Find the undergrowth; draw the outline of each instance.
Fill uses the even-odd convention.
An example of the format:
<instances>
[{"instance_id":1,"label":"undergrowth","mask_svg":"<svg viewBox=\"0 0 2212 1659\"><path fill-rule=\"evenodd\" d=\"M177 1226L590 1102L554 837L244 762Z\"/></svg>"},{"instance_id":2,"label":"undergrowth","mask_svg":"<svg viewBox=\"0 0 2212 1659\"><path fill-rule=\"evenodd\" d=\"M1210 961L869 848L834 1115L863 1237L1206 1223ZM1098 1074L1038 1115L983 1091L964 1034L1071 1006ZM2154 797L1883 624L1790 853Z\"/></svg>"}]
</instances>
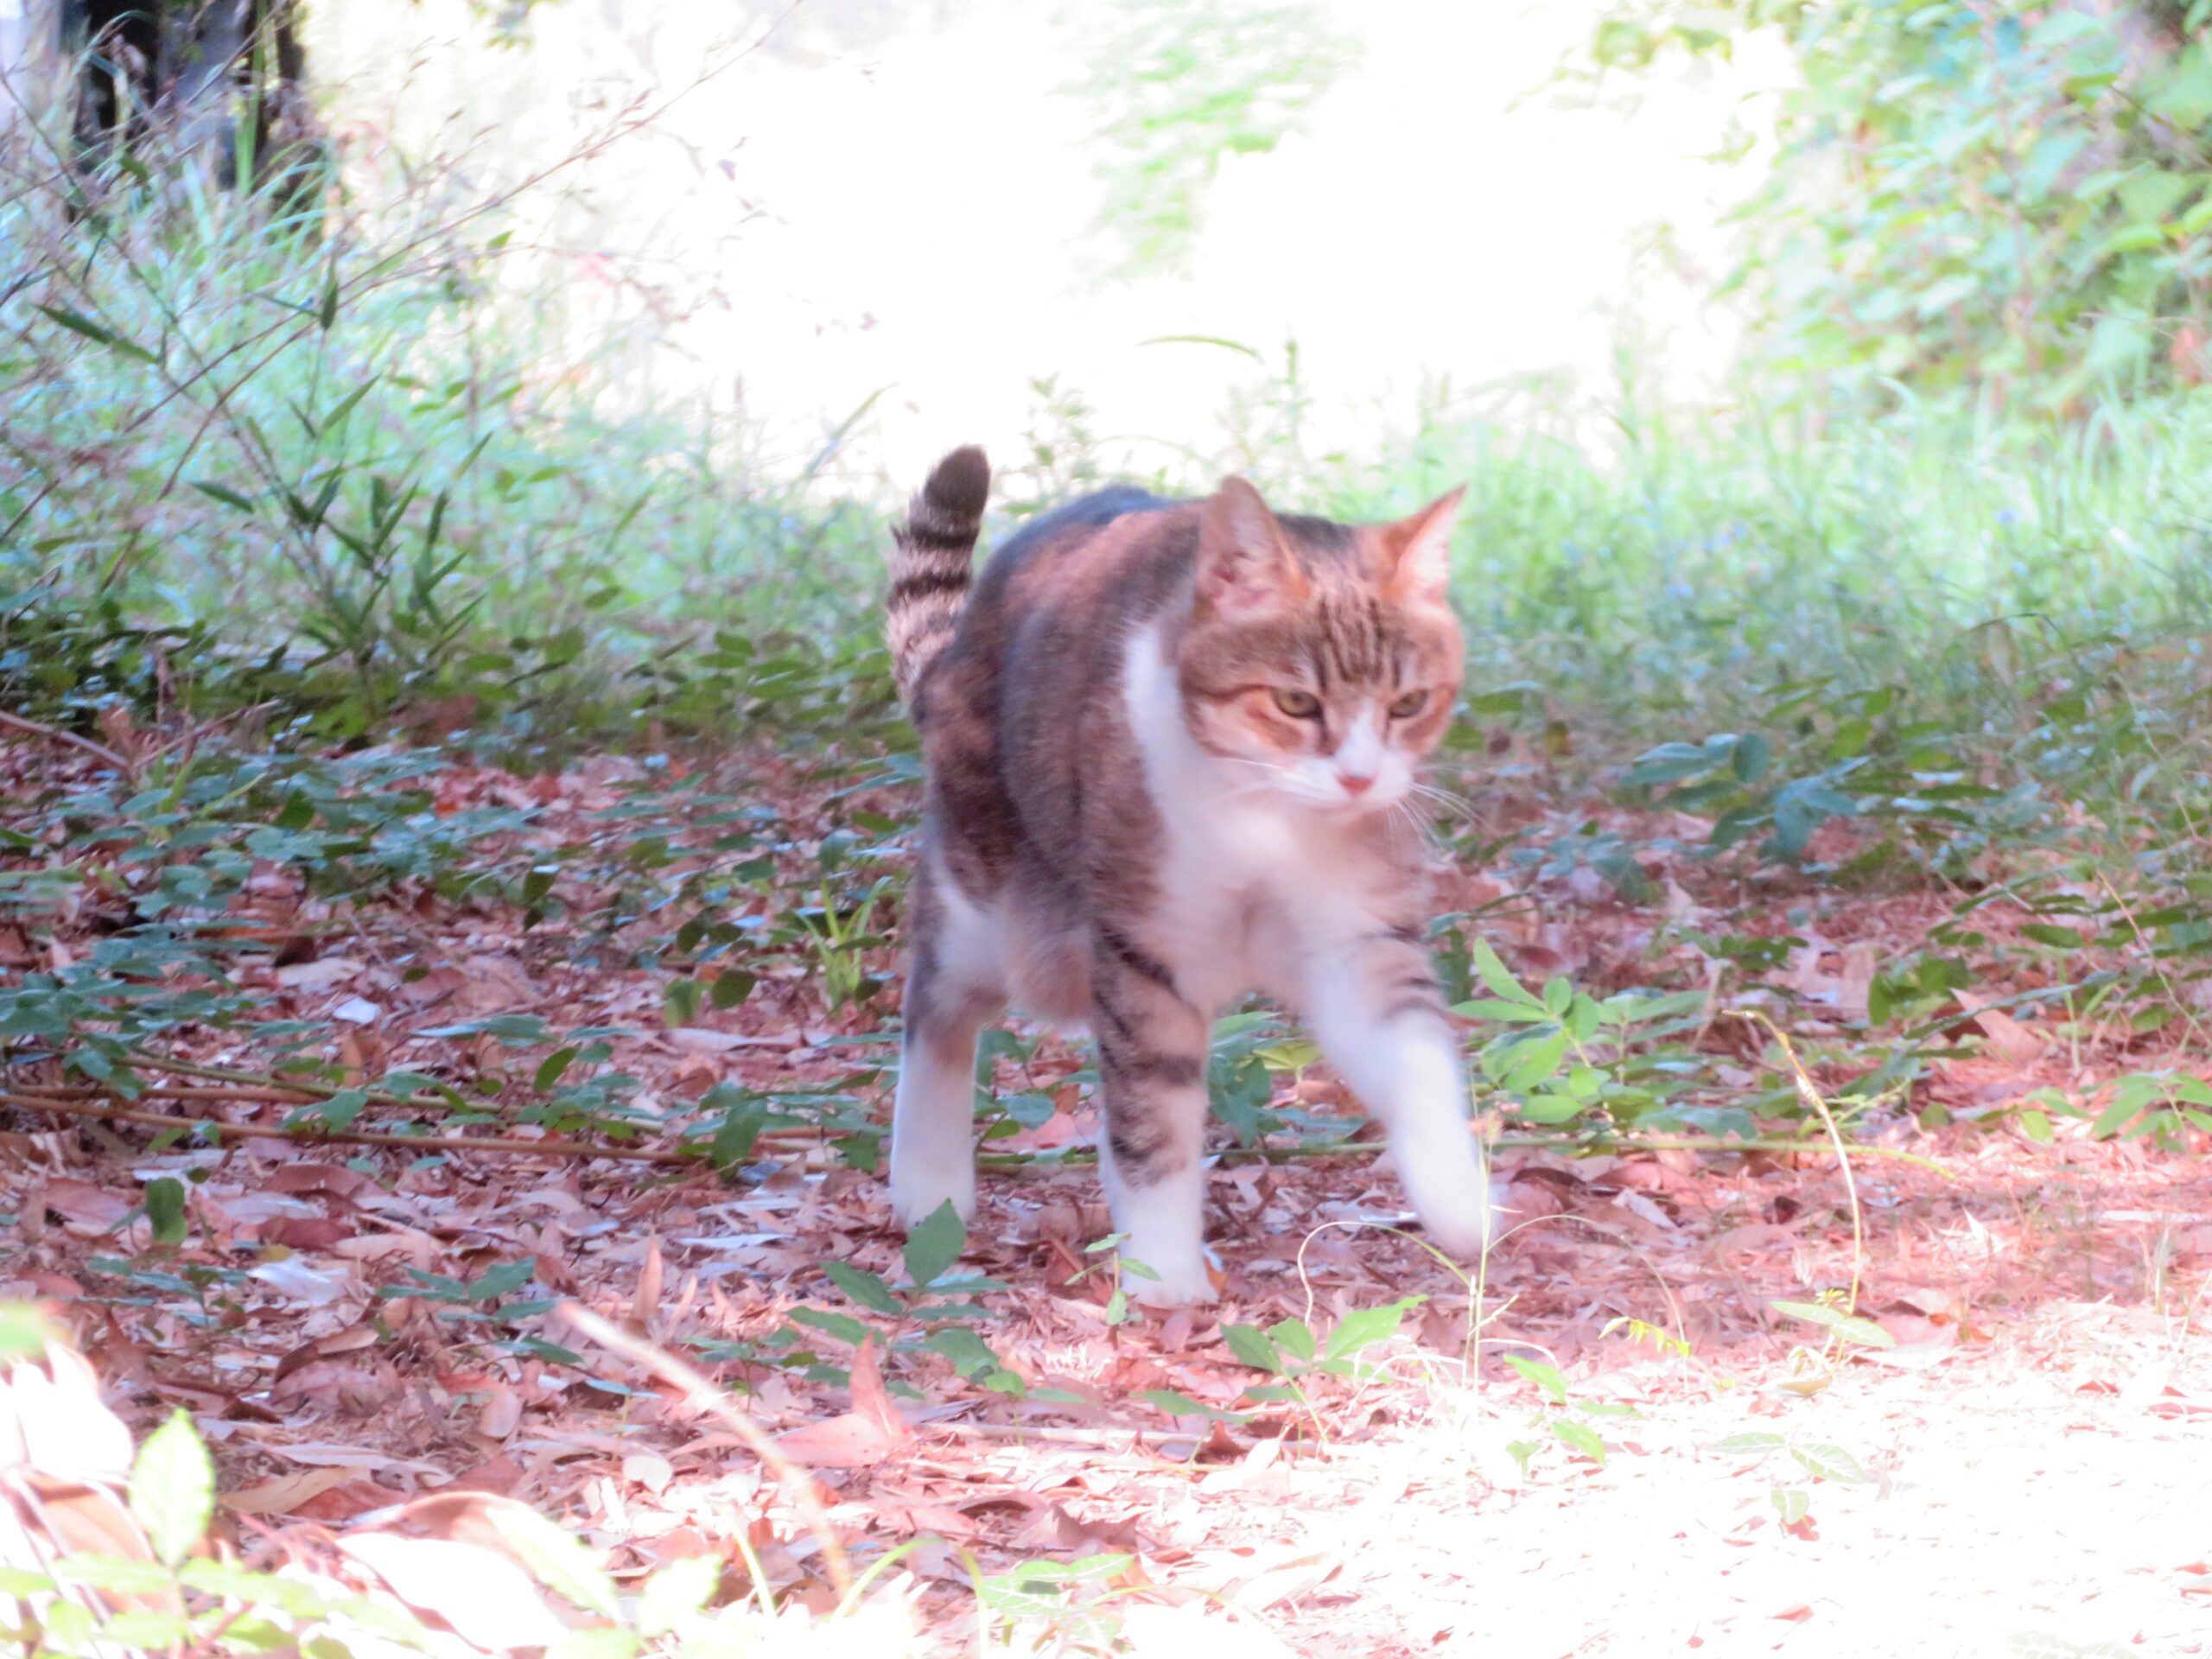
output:
<instances>
[{"instance_id":1,"label":"undergrowth","mask_svg":"<svg viewBox=\"0 0 2212 1659\"><path fill-rule=\"evenodd\" d=\"M467 730L514 759L672 734L793 737L893 722L875 616L886 512L912 480L858 501L823 495L825 463L866 429L865 410L826 431L821 452L795 475L769 475L737 427L615 412L590 363L544 361L532 303L502 284L502 207L348 175L342 213L292 213L137 169L92 179L60 167L29 127L0 160L0 688L15 705L92 733L107 705L215 715L252 706L307 720L300 738L353 741ZM1446 399L1424 404L1362 454L1313 454L1295 352L1257 353L1215 449L1144 481L1189 492L1241 468L1290 505L1374 517L1458 481L1471 486L1457 558L1476 717L1512 704L1547 721L1554 750L1611 764L1658 742L1755 728L1777 744L1856 759L1849 702L1874 697L1895 727L1973 740L1979 760L2098 791L2179 760L2202 674L2212 391L2113 403L2066 423L1898 402L1888 414L1815 432L1752 403L1708 419L1630 408L1605 455L1571 443L1544 416L1482 417ZM1032 452L998 457L1009 505L1111 471L1076 394L1044 380ZM2080 702L2075 740L2007 755L2006 738L2032 739L2044 708Z\"/></svg>"},{"instance_id":2,"label":"undergrowth","mask_svg":"<svg viewBox=\"0 0 2212 1659\"><path fill-rule=\"evenodd\" d=\"M919 773L876 638L883 528L899 480L867 499L832 499L819 480L866 414L830 429L812 467L771 476L739 432L613 412L588 365L544 361L525 300L500 288L501 206L353 193L311 219L128 166L96 176L64 166L29 128L0 153L0 701L33 740L77 738L76 766L22 769L0 828L0 925L18 967L0 993L9 1106L29 1113L138 1109L161 1149L214 1143L194 1090L261 1089L289 1109L254 1131L416 1139L550 1134L601 1154L708 1164L739 1182L793 1144L863 1171L880 1161L898 905ZM1844 1134L1872 1139L1977 1114L2044 1141L2063 1130L2182 1145L2212 1129L2212 1090L2173 1056L2199 1037L2212 904L2202 702L2212 395L2183 390L2058 421L1970 415L1910 400L1853 426L1799 431L1750 402L1723 419L1630 412L1602 455L1548 429L1434 403L1360 455L1313 453L1294 351L1256 365L1214 452L1147 482L1194 491L1236 467L1288 506L1378 517L1460 481L1471 486L1456 560L1471 677L1441 772L1464 800L1438 836L1461 869L1501 874L1499 895L1433 925L1485 1113L1506 1137L1579 1153L1662 1145L1820 1148L1809 1072ZM417 1026L412 1059L381 1065L279 1004L267 976L429 911L509 933L569 972L640 975L654 989L643 1018L609 1023L524 1008ZM906 1283L848 1267L771 1338L706 1356L746 1370L839 1379L878 1348L893 1370L934 1356L980 1392L1038 1399L989 1346L990 1280L946 1277L962 1243L949 1216L907 1249ZM1310 1108L1312 1050L1271 1010L1224 1021L1209 1073L1223 1160L1364 1156L1356 1118ZM625 1067L626 1044L734 1016L767 986L846 1063L821 1085L771 1091L725 1082L672 1106ZM1313 1324L1228 1327L1255 1403L1313 1408L1319 1390L1375 1376L1365 1351L1394 1333L1410 1300ZM1584 900L1617 906L1643 950L1603 972L1516 973L1489 941L1502 920L1587 875ZM1087 1156L1010 1145L1096 1084L1082 1065L1028 1085L1044 1038L1016 1033L985 1046L976 1128L987 1167ZM2078 1080L1962 1113L1924 1104L1919 1083L2007 1031L2101 1057ZM473 1342L545 1356L520 1262L395 1284ZM159 1637L188 1643L272 1589L186 1561L206 1504L195 1488L166 1502L177 1545L137 1580L182 1599ZM1046 380L1031 453L1005 457L1010 518L1063 482L1110 472L1078 399ZM1823 926L1841 907L1901 892L1927 896L1939 918L1816 987ZM188 1193L152 1180L141 1212L155 1249L111 1264L118 1285L223 1309L221 1275L179 1280L161 1254L189 1236ZM607 806L561 813L552 798L481 793L485 761L550 784L582 753L639 756ZM1599 1408L1524 1360L1544 1402L1514 1456L1605 1456ZM987 1611L1048 1611L1122 1561L1027 1566L981 1592ZM700 1613L686 1577L630 1633L637 1652ZM1834 1477L1836 1459L1772 1436L1733 1448ZM1715 1040L1716 1024L1747 1007L1777 1039ZM1710 967L1700 985L1656 966L1679 946ZM1223 1415L1170 1391L1153 1391L1171 1420ZM215 1040L253 1062L213 1068L194 1058Z\"/></svg>"}]
</instances>

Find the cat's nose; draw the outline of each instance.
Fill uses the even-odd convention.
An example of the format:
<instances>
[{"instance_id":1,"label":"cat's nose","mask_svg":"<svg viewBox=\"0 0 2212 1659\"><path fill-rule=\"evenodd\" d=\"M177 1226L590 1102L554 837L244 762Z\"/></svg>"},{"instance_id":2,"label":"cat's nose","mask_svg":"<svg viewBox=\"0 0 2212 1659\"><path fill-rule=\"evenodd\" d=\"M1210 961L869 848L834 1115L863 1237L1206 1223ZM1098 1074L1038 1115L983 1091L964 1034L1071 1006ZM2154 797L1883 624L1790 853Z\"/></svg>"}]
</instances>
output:
<instances>
[{"instance_id":1,"label":"cat's nose","mask_svg":"<svg viewBox=\"0 0 2212 1659\"><path fill-rule=\"evenodd\" d=\"M1339 781L1347 795L1356 797L1363 794L1370 789L1376 780L1372 775L1362 775L1349 773L1338 773Z\"/></svg>"}]
</instances>

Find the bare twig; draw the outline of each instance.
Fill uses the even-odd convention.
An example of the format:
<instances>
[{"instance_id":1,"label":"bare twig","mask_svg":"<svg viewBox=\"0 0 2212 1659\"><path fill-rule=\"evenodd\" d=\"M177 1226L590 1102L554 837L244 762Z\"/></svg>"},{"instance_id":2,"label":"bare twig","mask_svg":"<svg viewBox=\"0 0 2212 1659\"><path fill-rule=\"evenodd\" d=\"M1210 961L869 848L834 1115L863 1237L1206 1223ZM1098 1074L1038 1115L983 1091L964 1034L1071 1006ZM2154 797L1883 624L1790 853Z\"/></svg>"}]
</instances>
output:
<instances>
[{"instance_id":1,"label":"bare twig","mask_svg":"<svg viewBox=\"0 0 2212 1659\"><path fill-rule=\"evenodd\" d=\"M148 1070L204 1079L229 1085L289 1092L309 1101L325 1099L349 1090L349 1086L308 1078L293 1081L268 1073L201 1065L137 1049L131 1053L131 1062ZM442 1108L474 1109L474 1103L449 1087L433 1094L406 1096L372 1088L362 1088L357 1091L371 1102L416 1111Z\"/></svg>"},{"instance_id":2,"label":"bare twig","mask_svg":"<svg viewBox=\"0 0 2212 1659\"><path fill-rule=\"evenodd\" d=\"M557 1139L415 1135L371 1131L338 1130L306 1126L247 1125L138 1110L101 1098L84 1099L0 1091L0 1104L136 1125L214 1135L226 1139L279 1139L308 1142L373 1146L422 1152L479 1152L511 1155L534 1155L586 1160L601 1158L676 1166L696 1166L702 1160L690 1153L660 1148L604 1146Z\"/></svg>"},{"instance_id":3,"label":"bare twig","mask_svg":"<svg viewBox=\"0 0 2212 1659\"><path fill-rule=\"evenodd\" d=\"M493 1103L467 1099L455 1091L433 1095L404 1096L384 1090L314 1081L287 1083L270 1074L227 1070L135 1052L133 1062L149 1070L166 1070L217 1080L218 1087L146 1083L133 1098L168 1100L196 1106L281 1104L298 1106L325 1103L342 1093L357 1093L372 1102L410 1111L433 1112L449 1109L485 1112ZM828 1135L817 1126L766 1127L754 1132L757 1143L827 1145ZM108 1092L91 1088L17 1085L16 1094L45 1101L99 1101L113 1097ZM691 1161L691 1154L671 1153L667 1161ZM642 1153L610 1151L607 1155L638 1158ZM488 1137L468 1144L490 1146L495 1143ZM528 1145L570 1144L530 1141ZM399 1142L412 1145L410 1138L402 1136Z\"/></svg>"},{"instance_id":4,"label":"bare twig","mask_svg":"<svg viewBox=\"0 0 2212 1659\"><path fill-rule=\"evenodd\" d=\"M73 746L104 760L127 778L135 771L130 763L118 753L98 742L66 730L4 710L0 710L0 725L22 733Z\"/></svg>"},{"instance_id":5,"label":"bare twig","mask_svg":"<svg viewBox=\"0 0 2212 1659\"><path fill-rule=\"evenodd\" d=\"M741 1440L771 1471L799 1510L821 1543L825 1565L841 1597L849 1595L853 1584L849 1561L815 1491L813 1481L776 1446L772 1438L730 1400L728 1391L685 1363L647 1342L634 1337L572 1300L561 1305L563 1316L582 1334L683 1390L687 1403L715 1417Z\"/></svg>"}]
</instances>

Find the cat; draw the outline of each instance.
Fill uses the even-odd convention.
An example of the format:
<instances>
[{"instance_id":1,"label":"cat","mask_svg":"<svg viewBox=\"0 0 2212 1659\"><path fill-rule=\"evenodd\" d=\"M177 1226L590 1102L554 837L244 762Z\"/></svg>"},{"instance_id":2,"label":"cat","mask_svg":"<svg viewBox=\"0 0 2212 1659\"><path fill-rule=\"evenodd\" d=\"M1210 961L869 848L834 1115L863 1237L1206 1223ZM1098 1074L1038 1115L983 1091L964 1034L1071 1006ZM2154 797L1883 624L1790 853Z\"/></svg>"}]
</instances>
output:
<instances>
[{"instance_id":1,"label":"cat","mask_svg":"<svg viewBox=\"0 0 2212 1659\"><path fill-rule=\"evenodd\" d=\"M1232 476L1204 502L1171 501L1128 486L1105 489L1036 518L971 571L991 476L982 451L963 447L940 461L893 536L887 630L896 686L920 734L928 772L920 855L906 916L910 954L888 1172L894 1217L909 1229L949 1201L964 1221L976 1202L972 1120L977 1036L1010 1002L1047 1021L1087 1026L1096 1040L1104 1129L1099 1158L1123 1258L1150 1270L1124 1274L1130 1295L1163 1307L1216 1300L1203 1230L1207 1052L1213 1018L1242 995L1260 991L1301 1012L1327 1059L1382 1122L1400 1176L1430 1237L1462 1259L1481 1250L1491 1232L1491 1190L1468 1119L1459 1048L1424 943L1426 860L1415 770L1449 725L1463 668L1461 634L1446 598L1449 541L1461 490L1395 524L1350 525L1272 512L1250 482Z\"/></svg>"}]
</instances>

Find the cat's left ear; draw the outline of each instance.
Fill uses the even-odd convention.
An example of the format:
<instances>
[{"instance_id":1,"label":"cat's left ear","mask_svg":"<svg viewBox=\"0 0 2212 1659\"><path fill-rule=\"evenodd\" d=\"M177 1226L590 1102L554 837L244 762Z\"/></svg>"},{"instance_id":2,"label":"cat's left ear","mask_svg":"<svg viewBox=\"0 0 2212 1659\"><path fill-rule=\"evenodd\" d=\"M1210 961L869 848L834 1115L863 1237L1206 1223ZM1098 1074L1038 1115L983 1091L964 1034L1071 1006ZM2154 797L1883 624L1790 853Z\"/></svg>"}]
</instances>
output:
<instances>
[{"instance_id":1,"label":"cat's left ear","mask_svg":"<svg viewBox=\"0 0 2212 1659\"><path fill-rule=\"evenodd\" d=\"M1231 618L1252 617L1305 599L1308 585L1274 516L1253 485L1240 476L1228 477L1203 508L1195 575L1195 597L1202 613Z\"/></svg>"},{"instance_id":2,"label":"cat's left ear","mask_svg":"<svg viewBox=\"0 0 2212 1659\"><path fill-rule=\"evenodd\" d=\"M1451 537L1465 488L1462 485L1409 517L1382 527L1380 533L1383 556L1384 587L1397 596L1443 601L1449 586Z\"/></svg>"}]
</instances>

